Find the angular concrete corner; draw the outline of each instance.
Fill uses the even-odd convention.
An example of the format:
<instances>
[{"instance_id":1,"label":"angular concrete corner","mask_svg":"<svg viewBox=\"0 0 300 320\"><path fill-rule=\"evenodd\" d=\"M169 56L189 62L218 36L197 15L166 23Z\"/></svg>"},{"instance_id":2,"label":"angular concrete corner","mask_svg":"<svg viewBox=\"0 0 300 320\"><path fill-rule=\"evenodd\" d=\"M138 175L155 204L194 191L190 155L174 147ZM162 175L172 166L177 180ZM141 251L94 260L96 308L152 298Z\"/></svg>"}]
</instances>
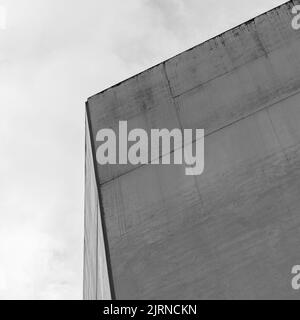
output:
<instances>
[{"instance_id":1,"label":"angular concrete corner","mask_svg":"<svg viewBox=\"0 0 300 320\"><path fill-rule=\"evenodd\" d=\"M300 299L300 294L291 287L291 268L300 262L300 32L292 29L292 8L298 1L290 1L278 7L168 60L88 99L88 113L86 161L85 246L84 295L86 299L114 298L119 299ZM201 176L186 176L184 165L100 165L93 161L98 144L95 140L97 131L103 128L117 128L120 120L127 120L129 129L142 128L148 132L155 128L205 129L205 170Z\"/></svg>"},{"instance_id":2,"label":"angular concrete corner","mask_svg":"<svg viewBox=\"0 0 300 320\"><path fill-rule=\"evenodd\" d=\"M104 239L101 213L98 190L96 180L90 134L87 116L86 117L85 154L85 208L84 231L84 261L83 296L85 300L104 300L111 299L111 291L109 282L109 278L107 266L107 260Z\"/></svg>"}]
</instances>

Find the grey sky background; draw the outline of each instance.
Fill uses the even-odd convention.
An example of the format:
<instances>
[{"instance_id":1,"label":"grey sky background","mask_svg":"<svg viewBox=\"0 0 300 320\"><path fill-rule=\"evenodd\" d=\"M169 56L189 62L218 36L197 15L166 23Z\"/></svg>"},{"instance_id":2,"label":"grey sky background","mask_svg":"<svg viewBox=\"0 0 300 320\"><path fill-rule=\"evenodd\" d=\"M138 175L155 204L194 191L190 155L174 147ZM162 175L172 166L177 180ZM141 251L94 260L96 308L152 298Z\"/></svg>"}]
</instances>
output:
<instances>
[{"instance_id":1,"label":"grey sky background","mask_svg":"<svg viewBox=\"0 0 300 320\"><path fill-rule=\"evenodd\" d=\"M0 0L0 4L7 8L7 30L0 30L0 270L0 299L82 299L84 167L84 111L86 98L145 69L272 8L285 2L276 0L117 0Z\"/></svg>"}]
</instances>

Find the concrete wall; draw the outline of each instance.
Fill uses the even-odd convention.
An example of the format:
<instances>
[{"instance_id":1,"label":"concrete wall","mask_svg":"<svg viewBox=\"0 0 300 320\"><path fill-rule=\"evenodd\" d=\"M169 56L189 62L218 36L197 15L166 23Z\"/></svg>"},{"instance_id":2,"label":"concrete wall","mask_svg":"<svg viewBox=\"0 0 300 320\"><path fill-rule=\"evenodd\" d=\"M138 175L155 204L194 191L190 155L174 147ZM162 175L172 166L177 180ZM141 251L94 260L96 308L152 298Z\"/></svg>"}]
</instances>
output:
<instances>
[{"instance_id":1,"label":"concrete wall","mask_svg":"<svg viewBox=\"0 0 300 320\"><path fill-rule=\"evenodd\" d=\"M98 299L102 300L111 298L111 293L107 267L107 259L104 240L102 221L99 198L95 174L90 135L88 123L86 118L86 128L85 157L85 209L84 232L84 265L83 288L83 297L87 300L94 300Z\"/></svg>"},{"instance_id":2,"label":"concrete wall","mask_svg":"<svg viewBox=\"0 0 300 320\"><path fill-rule=\"evenodd\" d=\"M95 136L99 129L109 127L117 129L119 120L128 120L129 128L143 128L148 131L153 128L204 128L206 133L205 140L205 168L202 176L186 176L183 165L114 165L96 166L96 172L100 194L109 268L115 297L119 299L231 299L296 298L300 296L291 286L291 267L300 262L300 32L291 28L293 1L281 6L88 99L87 111L90 120L92 141L96 148ZM85 234L95 233L95 221L91 219ZM97 276L97 288L102 285L102 278Z\"/></svg>"}]
</instances>

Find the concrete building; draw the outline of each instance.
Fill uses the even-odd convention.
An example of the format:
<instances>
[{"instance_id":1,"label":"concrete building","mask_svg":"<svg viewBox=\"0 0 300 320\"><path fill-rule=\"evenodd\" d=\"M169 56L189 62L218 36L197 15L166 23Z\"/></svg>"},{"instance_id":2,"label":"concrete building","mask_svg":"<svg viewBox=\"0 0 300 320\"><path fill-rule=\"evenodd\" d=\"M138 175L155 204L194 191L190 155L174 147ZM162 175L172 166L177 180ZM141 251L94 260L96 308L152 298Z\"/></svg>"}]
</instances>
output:
<instances>
[{"instance_id":1,"label":"concrete building","mask_svg":"<svg viewBox=\"0 0 300 320\"><path fill-rule=\"evenodd\" d=\"M300 263L300 32L290 27L293 16L291 9L298 1L290 1L274 9L89 98L87 103L86 148L85 244L84 263L84 299L91 299L275 299L300 299L300 293L291 287L291 268ZM205 128L205 169L201 176L186 176L183 165L99 165L94 157L98 143L95 138L100 128L117 128L120 120L127 120L130 128L143 128L148 132L154 128Z\"/></svg>"}]
</instances>

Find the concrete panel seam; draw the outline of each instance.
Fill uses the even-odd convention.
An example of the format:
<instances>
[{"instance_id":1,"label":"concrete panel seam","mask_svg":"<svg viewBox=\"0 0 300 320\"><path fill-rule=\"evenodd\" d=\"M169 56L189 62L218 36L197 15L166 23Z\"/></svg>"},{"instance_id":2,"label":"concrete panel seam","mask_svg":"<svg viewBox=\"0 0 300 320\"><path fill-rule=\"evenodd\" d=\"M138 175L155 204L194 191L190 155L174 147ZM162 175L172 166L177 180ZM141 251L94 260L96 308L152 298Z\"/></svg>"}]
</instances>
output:
<instances>
[{"instance_id":1,"label":"concrete panel seam","mask_svg":"<svg viewBox=\"0 0 300 320\"><path fill-rule=\"evenodd\" d=\"M300 89L290 94L284 95L284 96L269 104L264 105L260 108L250 113L245 115L240 118L229 123L204 135L204 137L207 137L235 124L242 120L246 119L266 109L268 109L280 102L285 100L296 95L300 93ZM100 186L103 186L115 180L132 172L149 164L142 164L128 171L121 174L102 183L100 183ZM193 139L192 142L193 143L197 140ZM173 150L169 153L171 154L175 151ZM158 158L161 159L161 156Z\"/></svg>"},{"instance_id":2,"label":"concrete panel seam","mask_svg":"<svg viewBox=\"0 0 300 320\"><path fill-rule=\"evenodd\" d=\"M177 120L180 126L180 128L183 132L183 128L180 117L179 115L177 102L174 96L168 75L166 68L166 62L163 62L162 65L163 65L163 69L164 75L166 79L170 94L173 104L173 108L175 109L175 113L177 118Z\"/></svg>"},{"instance_id":3,"label":"concrete panel seam","mask_svg":"<svg viewBox=\"0 0 300 320\"><path fill-rule=\"evenodd\" d=\"M149 68L145 69L140 72L125 79L101 91L89 97L89 99L93 98L119 86L127 81L136 77L155 68L159 67L162 63L167 63L173 59L181 55L182 55L183 51L179 53L174 55L164 61L151 66ZM236 29L244 25L250 24L250 23L263 16L267 13L265 11L257 16L252 18L233 27L211 38L206 40L199 44L193 46L193 47L189 48L185 51L183 52L188 52L193 50L203 45L209 41L214 38L220 37L227 33ZM270 10L271 12L276 10L280 8L285 5L287 5L290 3L294 3L295 0L289 0L275 7ZM296 4L300 4L298 3L296 2Z\"/></svg>"},{"instance_id":4,"label":"concrete panel seam","mask_svg":"<svg viewBox=\"0 0 300 320\"><path fill-rule=\"evenodd\" d=\"M279 145L285 158L287 162L290 162L290 160L287 154L285 153L284 148L283 148L278 135L274 124L269 112L269 108L266 108L267 115L270 121L271 126L274 134Z\"/></svg>"}]
</instances>

